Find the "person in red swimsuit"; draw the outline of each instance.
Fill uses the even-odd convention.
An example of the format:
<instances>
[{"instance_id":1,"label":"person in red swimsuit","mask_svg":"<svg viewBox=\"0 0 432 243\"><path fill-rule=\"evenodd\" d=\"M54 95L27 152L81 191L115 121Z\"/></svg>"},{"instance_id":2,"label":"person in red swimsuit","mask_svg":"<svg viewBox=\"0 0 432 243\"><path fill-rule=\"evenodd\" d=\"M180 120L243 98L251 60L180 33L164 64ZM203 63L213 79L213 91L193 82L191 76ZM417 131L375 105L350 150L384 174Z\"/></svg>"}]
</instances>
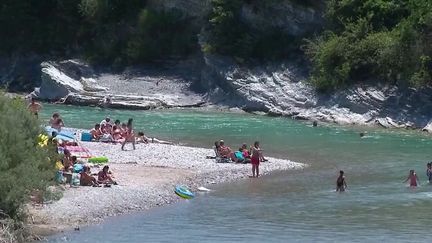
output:
<instances>
[{"instance_id":1,"label":"person in red swimsuit","mask_svg":"<svg viewBox=\"0 0 432 243\"><path fill-rule=\"evenodd\" d=\"M260 160L262 157L262 152L259 146L259 142L257 140L251 148L251 155L252 173L252 177L259 177L259 168Z\"/></svg>"},{"instance_id":2,"label":"person in red swimsuit","mask_svg":"<svg viewBox=\"0 0 432 243\"><path fill-rule=\"evenodd\" d=\"M414 170L410 170L409 174L407 178L404 182L410 181L410 187L417 187L419 183L417 182L419 181L417 176Z\"/></svg>"}]
</instances>

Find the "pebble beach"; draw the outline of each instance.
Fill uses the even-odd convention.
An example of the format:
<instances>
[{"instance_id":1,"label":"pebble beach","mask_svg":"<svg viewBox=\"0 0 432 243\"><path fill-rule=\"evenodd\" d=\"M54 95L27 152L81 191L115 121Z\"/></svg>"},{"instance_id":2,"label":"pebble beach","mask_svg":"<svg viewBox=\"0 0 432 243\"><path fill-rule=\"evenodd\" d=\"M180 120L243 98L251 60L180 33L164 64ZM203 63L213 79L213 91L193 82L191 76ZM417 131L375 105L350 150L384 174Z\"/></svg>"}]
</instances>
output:
<instances>
[{"instance_id":1,"label":"pebble beach","mask_svg":"<svg viewBox=\"0 0 432 243\"><path fill-rule=\"evenodd\" d=\"M183 200L174 193L174 186L179 184L186 185L194 192L201 186L208 187L214 184L248 178L251 173L251 164L216 163L214 159L207 159L206 156L214 156L214 151L210 149L173 145L155 144L137 144L135 151L130 144L126 146L127 151L122 151L120 144L113 144L89 142L82 142L83 146L87 148L93 156L105 156L109 158L109 166L118 184L108 188L102 187L71 187L67 185L62 187L63 196L60 200L41 205L33 205L29 207L33 229L37 234L46 235L67 230L77 229L81 226L100 223L108 217L145 210ZM260 168L261 175L265 175L273 171L303 169L307 165L282 159L278 159L266 156L269 161L261 163ZM96 172L102 168L93 167L91 172Z\"/></svg>"}]
</instances>

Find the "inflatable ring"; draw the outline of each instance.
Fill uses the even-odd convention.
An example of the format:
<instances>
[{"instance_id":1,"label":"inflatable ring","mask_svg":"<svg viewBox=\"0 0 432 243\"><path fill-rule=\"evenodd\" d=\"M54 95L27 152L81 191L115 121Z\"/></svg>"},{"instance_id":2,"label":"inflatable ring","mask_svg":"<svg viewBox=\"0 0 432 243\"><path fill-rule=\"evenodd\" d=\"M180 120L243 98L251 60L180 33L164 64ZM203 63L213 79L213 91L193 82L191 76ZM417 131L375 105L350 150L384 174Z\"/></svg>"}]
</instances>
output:
<instances>
[{"instance_id":1,"label":"inflatable ring","mask_svg":"<svg viewBox=\"0 0 432 243\"><path fill-rule=\"evenodd\" d=\"M89 157L88 162L96 164L99 164L108 163L108 158L106 157L91 157L93 158L90 158Z\"/></svg>"},{"instance_id":2,"label":"inflatable ring","mask_svg":"<svg viewBox=\"0 0 432 243\"><path fill-rule=\"evenodd\" d=\"M175 189L175 193L182 198L186 199L190 199L194 198L195 195L185 186L176 186Z\"/></svg>"}]
</instances>

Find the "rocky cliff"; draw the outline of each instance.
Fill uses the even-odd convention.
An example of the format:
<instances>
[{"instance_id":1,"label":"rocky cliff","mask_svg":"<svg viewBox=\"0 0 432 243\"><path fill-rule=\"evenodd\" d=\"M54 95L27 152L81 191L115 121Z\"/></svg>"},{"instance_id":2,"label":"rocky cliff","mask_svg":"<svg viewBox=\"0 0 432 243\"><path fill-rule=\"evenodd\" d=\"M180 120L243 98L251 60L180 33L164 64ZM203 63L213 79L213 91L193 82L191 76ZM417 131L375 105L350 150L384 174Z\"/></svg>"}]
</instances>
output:
<instances>
[{"instance_id":1,"label":"rocky cliff","mask_svg":"<svg viewBox=\"0 0 432 243\"><path fill-rule=\"evenodd\" d=\"M342 124L377 125L388 127L411 128L432 128L429 121L432 116L432 88L425 88L420 90L384 85L357 85L329 94L318 93L307 81L308 71L304 63L297 60L289 60L252 66L240 65L231 58L201 53L187 60L165 61L160 63L127 69L121 73L97 72L81 61L43 62L39 70L39 76L35 78L40 80L41 86L32 94L41 99L54 101L63 98L62 102L79 105L106 105L107 98L110 106L117 108L144 109L214 105L229 107L238 107L247 111L259 111L274 115L288 116L297 119L317 120ZM316 1L312 6L299 4L289 0L259 1L245 1L241 9L241 19L254 29L279 28L291 35L300 37L319 30L322 26L324 1ZM200 27L200 20L205 19L211 9L210 0L149 0L148 4L156 9L177 9L187 15L197 19L196 24Z\"/></svg>"}]
</instances>

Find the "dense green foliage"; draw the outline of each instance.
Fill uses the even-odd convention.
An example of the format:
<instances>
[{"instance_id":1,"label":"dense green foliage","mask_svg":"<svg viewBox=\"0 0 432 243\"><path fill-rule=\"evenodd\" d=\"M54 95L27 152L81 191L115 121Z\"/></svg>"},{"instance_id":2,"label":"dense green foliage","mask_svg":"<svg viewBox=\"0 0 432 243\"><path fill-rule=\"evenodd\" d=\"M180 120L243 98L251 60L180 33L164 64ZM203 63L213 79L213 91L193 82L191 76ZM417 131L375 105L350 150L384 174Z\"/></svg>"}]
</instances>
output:
<instances>
[{"instance_id":1,"label":"dense green foliage","mask_svg":"<svg viewBox=\"0 0 432 243\"><path fill-rule=\"evenodd\" d=\"M329 29L318 38L308 43L307 53L313 63L312 80L317 87L326 90L341 87L352 83L368 81L377 79L401 85L414 85L419 86L427 84L431 84L432 66L431 58L432 54L432 2L428 0L329 0L326 15L329 22Z\"/></svg>"},{"instance_id":2,"label":"dense green foliage","mask_svg":"<svg viewBox=\"0 0 432 243\"><path fill-rule=\"evenodd\" d=\"M60 0L28 1L24 0L4 0L0 6L0 35L4 37L0 39L0 55L31 52L44 55L67 56L83 56L93 63L108 65L123 65L140 63L170 55L187 55L195 49L197 44L196 37L198 31L191 28L190 19L176 12L159 12L147 10L145 0L70 0L66 1Z\"/></svg>"},{"instance_id":3,"label":"dense green foliage","mask_svg":"<svg viewBox=\"0 0 432 243\"><path fill-rule=\"evenodd\" d=\"M6 55L20 53L33 53L61 57L82 56L92 63L106 65L120 66L141 63L168 57L183 57L199 50L197 37L202 26L194 25L194 20L174 10L166 12L151 10L147 7L145 0L51 0L37 1L15 0L4 0L0 8L0 35L8 38L0 38L0 55ZM208 37L203 49L208 52L232 56L242 59L276 59L285 58L294 51L298 51L301 39L295 39L278 29L269 29L265 31L257 31L241 21L241 5L246 4L252 4L256 8L264 8L271 4L276 4L282 0L259 1L255 0L212 0L212 9L207 23L203 23L206 27ZM292 0L296 4L308 6L314 2L313 0L304 1Z\"/></svg>"},{"instance_id":4,"label":"dense green foliage","mask_svg":"<svg viewBox=\"0 0 432 243\"><path fill-rule=\"evenodd\" d=\"M38 121L30 113L24 105L21 99L9 99L0 93L0 118L2 122L2 130L0 140L0 220L5 214L13 218L19 218L21 215L21 207L27 200L31 193L35 190L39 190L43 191L53 178L55 174L54 167L55 159L49 159L50 155L48 148L42 148L38 146L38 135L41 131Z\"/></svg>"},{"instance_id":5,"label":"dense green foliage","mask_svg":"<svg viewBox=\"0 0 432 243\"><path fill-rule=\"evenodd\" d=\"M213 7L209 19L209 26L208 30L209 34L207 42L204 48L205 52L222 54L237 57L238 60L250 59L271 60L287 58L292 54L296 53L299 49L301 39L293 37L276 28L263 31L254 29L242 22L240 15L241 6L245 3L251 4L253 1L257 8L265 7L273 2L281 0L261 1L233 0L212 0Z\"/></svg>"},{"instance_id":6,"label":"dense green foliage","mask_svg":"<svg viewBox=\"0 0 432 243\"><path fill-rule=\"evenodd\" d=\"M128 43L127 56L132 62L147 61L170 55L181 56L185 56L192 52L197 45L196 33L194 29L190 24L190 20L182 16L180 12L173 11L169 12L161 12L157 13L149 10L142 10L139 14L137 29L132 38Z\"/></svg>"},{"instance_id":7,"label":"dense green foliage","mask_svg":"<svg viewBox=\"0 0 432 243\"><path fill-rule=\"evenodd\" d=\"M403 85L421 86L431 83L432 71L432 0L327 0L326 20L327 24L324 31L316 38L308 36L291 36L279 28L257 29L252 23L246 23L242 12L245 6L257 12L266 13L285 0L211 0L212 7L207 19L197 21L173 9L167 12L152 10L148 7L145 0L50 0L38 1L16 0L4 0L0 6L0 51L0 55L34 53L62 58L83 57L92 63L118 67L174 57L184 57L193 53L199 49L198 37L201 33L202 50L207 53L215 53L234 57L240 62L278 60L301 56L306 53L312 64L311 81L320 89L327 90L346 86L355 83L376 80ZM323 0L288 0L299 8L307 7L321 8ZM309 39L305 44L304 37Z\"/></svg>"}]
</instances>

